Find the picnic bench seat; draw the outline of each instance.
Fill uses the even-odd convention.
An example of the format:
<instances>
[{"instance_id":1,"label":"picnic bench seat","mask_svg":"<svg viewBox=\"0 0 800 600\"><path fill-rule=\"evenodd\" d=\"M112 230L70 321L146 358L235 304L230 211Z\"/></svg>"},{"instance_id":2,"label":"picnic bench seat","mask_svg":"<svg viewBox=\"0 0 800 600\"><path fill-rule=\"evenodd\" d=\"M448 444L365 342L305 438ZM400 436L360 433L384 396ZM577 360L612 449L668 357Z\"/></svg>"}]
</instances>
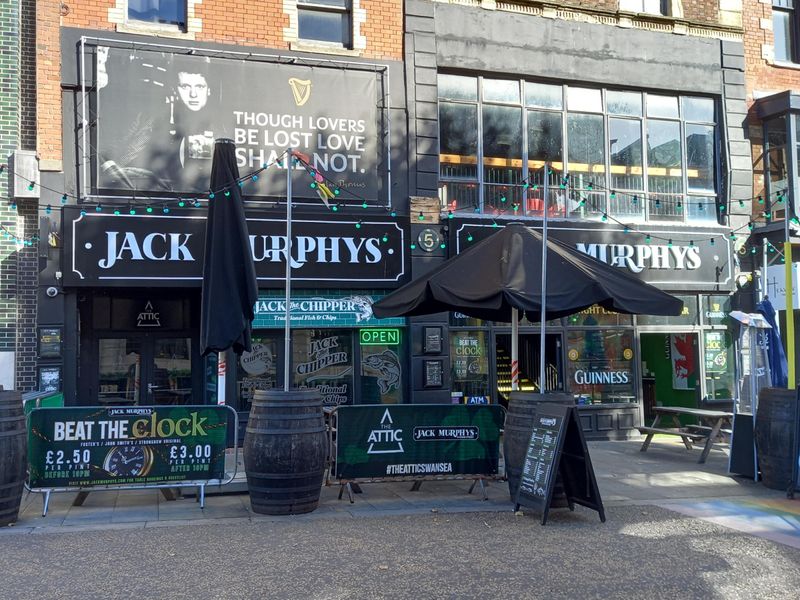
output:
<instances>
[{"instance_id":1,"label":"picnic bench seat","mask_svg":"<svg viewBox=\"0 0 800 600\"><path fill-rule=\"evenodd\" d=\"M705 442L700 458L698 462L703 463L706 459L713 443L722 440L725 436L730 437L730 431L729 427L733 414L722 411L716 411L686 407L673 407L653 406L654 418L650 426L643 426L637 427L638 431L646 436L641 448L642 453L647 450L655 434L674 435L679 436L687 449L692 450L692 442ZM682 425L679 416L687 416L694 417L699 421L704 421L710 424ZM660 427L660 420L670 418L675 426L674 428Z\"/></svg>"},{"instance_id":2,"label":"picnic bench seat","mask_svg":"<svg viewBox=\"0 0 800 600\"><path fill-rule=\"evenodd\" d=\"M671 428L662 428L641 426L636 428L643 434L654 434L677 435L682 437L691 439L693 441L698 441L706 439L707 434L699 433L694 433L685 429Z\"/></svg>"}]
</instances>

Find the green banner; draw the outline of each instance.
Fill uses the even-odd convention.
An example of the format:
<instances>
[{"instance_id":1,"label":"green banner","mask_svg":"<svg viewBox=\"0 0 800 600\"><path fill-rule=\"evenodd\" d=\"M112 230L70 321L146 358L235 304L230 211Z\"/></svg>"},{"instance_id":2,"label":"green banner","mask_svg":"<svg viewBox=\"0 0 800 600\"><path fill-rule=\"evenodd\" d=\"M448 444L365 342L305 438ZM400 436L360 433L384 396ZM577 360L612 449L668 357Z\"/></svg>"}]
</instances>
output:
<instances>
[{"instance_id":1,"label":"green banner","mask_svg":"<svg viewBox=\"0 0 800 600\"><path fill-rule=\"evenodd\" d=\"M31 488L81 487L122 484L129 485L173 483L221 479L224 475L228 410L225 406L133 406L129 407L89 407L43 408L32 410L28 423L28 458Z\"/></svg>"},{"instance_id":2,"label":"green banner","mask_svg":"<svg viewBox=\"0 0 800 600\"><path fill-rule=\"evenodd\" d=\"M456 475L496 475L499 467L499 436L504 420L502 408L496 405L416 405L344 406L337 408L337 434L336 477L342 479L439 476Z\"/></svg>"}]
</instances>

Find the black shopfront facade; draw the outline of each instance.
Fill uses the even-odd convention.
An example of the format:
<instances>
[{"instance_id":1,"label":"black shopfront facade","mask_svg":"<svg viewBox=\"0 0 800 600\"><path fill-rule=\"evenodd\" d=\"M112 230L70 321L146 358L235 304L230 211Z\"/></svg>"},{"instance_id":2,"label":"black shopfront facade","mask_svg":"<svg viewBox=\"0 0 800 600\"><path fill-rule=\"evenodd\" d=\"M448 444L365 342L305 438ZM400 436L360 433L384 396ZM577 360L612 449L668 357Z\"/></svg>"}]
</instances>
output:
<instances>
[{"instance_id":1,"label":"black shopfront facade","mask_svg":"<svg viewBox=\"0 0 800 600\"><path fill-rule=\"evenodd\" d=\"M62 356L49 358L67 405L229 404L245 419L255 390L283 386L284 364L290 362L291 386L317 388L327 405L404 402L410 397L407 320L379 321L372 316L371 304L410 278L407 165L391 143L406 136L400 62L375 63L295 53L290 61L261 49L178 41L164 45L154 38L62 28L62 56L62 86L64 90L64 164L75 167L43 179L43 239L39 324L43 338L57 332ZM208 190L214 139L234 139L242 192L259 289L253 326L253 350L239 357L228 352L222 361L199 355L200 304L207 204L227 200L226 190ZM291 354L284 348L287 177L292 180ZM287 147L298 150L311 167L286 159ZM192 103L180 85L193 81Z\"/></svg>"},{"instance_id":2,"label":"black shopfront facade","mask_svg":"<svg viewBox=\"0 0 800 600\"><path fill-rule=\"evenodd\" d=\"M547 390L570 393L578 406L584 432L591 439L621 439L636 434L635 427L650 419L653 405L719 407L728 405L735 392L735 328L729 321L734 285L734 248L723 229L660 227L646 228L650 242L638 241L621 227L553 221L548 226L549 235L579 250L673 294L685 302L682 315L672 317L615 314L595 305L583 312L546 323L544 382ZM437 401L509 403L510 386L511 324L481 321L456 312L412 319L424 346L427 331L441 336L447 386ZM542 378L539 373L540 323L523 319L520 325L519 363L521 392L538 392ZM503 220L451 218L446 223L448 252L462 252L504 225ZM424 364L443 357L425 355L423 347L421 373L425 373ZM426 227L412 224L412 235L422 238ZM530 227L541 228L541 221L528 221ZM436 245L431 254L445 251ZM548 278L559 278L557 271Z\"/></svg>"},{"instance_id":3,"label":"black shopfront facade","mask_svg":"<svg viewBox=\"0 0 800 600\"><path fill-rule=\"evenodd\" d=\"M75 357L78 376L76 395L80 405L216 404L222 391L225 402L246 416L255 390L283 387L285 296L285 263L279 249L285 246L285 219L264 213L248 213L248 225L260 290L255 310L252 351L238 356L228 352L225 361L223 390L217 388L220 369L216 356L202 357L198 354L200 293L204 247L205 211L173 211L168 215L122 215L64 208L65 254L64 287L76 297L80 353ZM402 402L405 396L407 331L405 319L377 321L371 314L371 304L407 278L406 229L395 219L362 217L359 221L299 214L293 221L293 251L291 387L317 387L327 405ZM326 250L302 253L312 245Z\"/></svg>"}]
</instances>

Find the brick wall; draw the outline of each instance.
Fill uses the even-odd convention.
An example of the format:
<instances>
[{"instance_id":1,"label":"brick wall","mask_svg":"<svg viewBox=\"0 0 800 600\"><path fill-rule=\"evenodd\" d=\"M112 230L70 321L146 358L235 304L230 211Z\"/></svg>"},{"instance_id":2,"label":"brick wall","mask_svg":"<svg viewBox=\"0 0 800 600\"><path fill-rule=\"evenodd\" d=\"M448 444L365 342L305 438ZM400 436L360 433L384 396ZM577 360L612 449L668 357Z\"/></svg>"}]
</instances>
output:
<instances>
[{"instance_id":1,"label":"brick wall","mask_svg":"<svg viewBox=\"0 0 800 600\"><path fill-rule=\"evenodd\" d=\"M772 8L771 3L766 4L756 0L745 0L743 14L745 29L745 43L748 102L752 103L754 93L763 94L791 89L800 90L800 66L783 66L775 65L772 59L773 55L774 39L772 29Z\"/></svg>"},{"instance_id":2,"label":"brick wall","mask_svg":"<svg viewBox=\"0 0 800 600\"><path fill-rule=\"evenodd\" d=\"M60 72L61 67L60 46L60 24L62 4L59 0L37 0L35 33L36 37L37 140L36 148L40 161L40 167L49 170L61 170L62 150L62 132Z\"/></svg>"}]
</instances>

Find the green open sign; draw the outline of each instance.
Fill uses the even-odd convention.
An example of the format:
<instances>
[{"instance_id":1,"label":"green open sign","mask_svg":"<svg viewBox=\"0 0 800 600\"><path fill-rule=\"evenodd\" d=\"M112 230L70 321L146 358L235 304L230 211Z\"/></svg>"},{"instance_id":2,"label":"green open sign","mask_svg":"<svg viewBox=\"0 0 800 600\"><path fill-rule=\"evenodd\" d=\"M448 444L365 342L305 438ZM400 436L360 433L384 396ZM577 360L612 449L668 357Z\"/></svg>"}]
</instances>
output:
<instances>
[{"instance_id":1,"label":"green open sign","mask_svg":"<svg viewBox=\"0 0 800 600\"><path fill-rule=\"evenodd\" d=\"M371 328L360 330L360 345L400 345L400 329L396 328Z\"/></svg>"}]
</instances>

